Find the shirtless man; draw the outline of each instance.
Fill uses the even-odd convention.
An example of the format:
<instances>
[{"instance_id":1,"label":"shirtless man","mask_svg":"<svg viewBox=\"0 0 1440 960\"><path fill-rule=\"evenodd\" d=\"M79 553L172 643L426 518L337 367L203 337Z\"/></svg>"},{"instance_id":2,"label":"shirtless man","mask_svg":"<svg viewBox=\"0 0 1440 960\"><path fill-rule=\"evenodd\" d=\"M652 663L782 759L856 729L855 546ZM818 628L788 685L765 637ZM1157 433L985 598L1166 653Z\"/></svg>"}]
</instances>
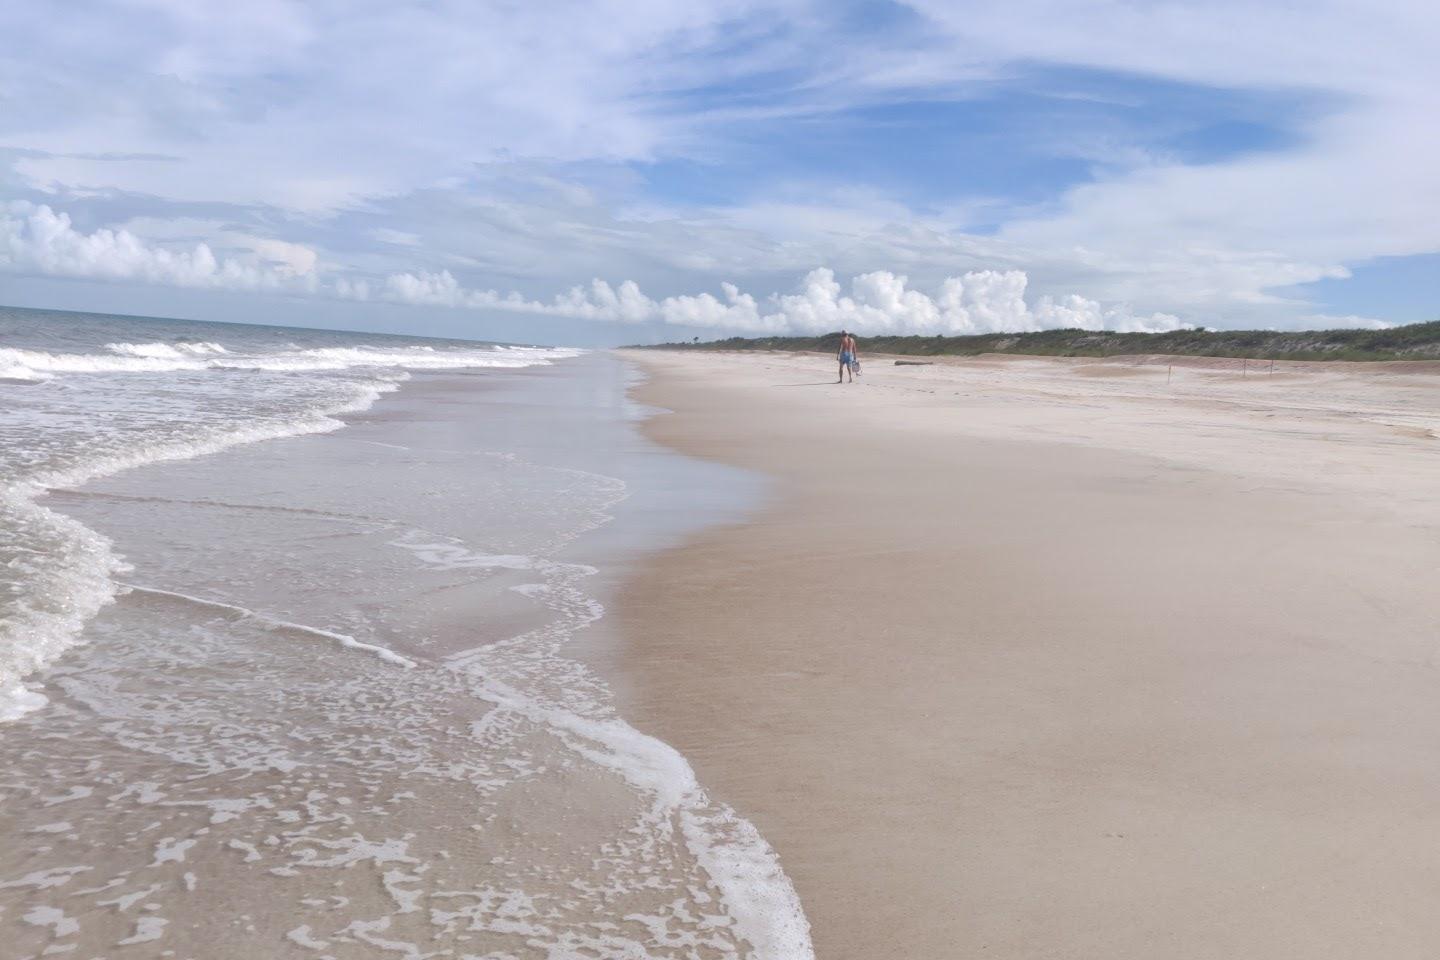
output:
<instances>
[{"instance_id":1,"label":"shirtless man","mask_svg":"<svg viewBox=\"0 0 1440 960\"><path fill-rule=\"evenodd\" d=\"M836 383L844 382L845 376L849 373L849 381L853 382L854 378L851 364L857 360L857 350L855 338L846 331L842 330L838 355L840 376Z\"/></svg>"}]
</instances>

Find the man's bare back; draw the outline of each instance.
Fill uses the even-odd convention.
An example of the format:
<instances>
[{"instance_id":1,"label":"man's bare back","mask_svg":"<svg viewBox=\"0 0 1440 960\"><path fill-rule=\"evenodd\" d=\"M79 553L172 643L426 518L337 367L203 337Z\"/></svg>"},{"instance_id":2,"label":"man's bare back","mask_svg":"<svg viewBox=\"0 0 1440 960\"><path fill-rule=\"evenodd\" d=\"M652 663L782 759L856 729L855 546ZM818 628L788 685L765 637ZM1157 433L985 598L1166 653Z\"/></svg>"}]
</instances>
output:
<instances>
[{"instance_id":1,"label":"man's bare back","mask_svg":"<svg viewBox=\"0 0 1440 960\"><path fill-rule=\"evenodd\" d=\"M846 331L842 331L838 353L839 369L839 378L837 382L844 382L845 376L849 374L850 383L854 380L853 366L858 360L857 346L855 338Z\"/></svg>"}]
</instances>

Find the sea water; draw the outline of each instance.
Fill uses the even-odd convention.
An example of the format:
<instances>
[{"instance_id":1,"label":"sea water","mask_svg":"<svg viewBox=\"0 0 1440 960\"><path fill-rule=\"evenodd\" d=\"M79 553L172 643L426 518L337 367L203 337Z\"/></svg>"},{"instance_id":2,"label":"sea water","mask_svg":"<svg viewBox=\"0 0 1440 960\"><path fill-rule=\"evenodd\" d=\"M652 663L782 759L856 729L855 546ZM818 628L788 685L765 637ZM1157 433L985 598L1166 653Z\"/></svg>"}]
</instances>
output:
<instances>
[{"instance_id":1,"label":"sea water","mask_svg":"<svg viewBox=\"0 0 1440 960\"><path fill-rule=\"evenodd\" d=\"M809 957L804 915L772 851L747 820L707 795L679 753L625 723L583 649L602 631L604 586L625 554L737 508L736 478L653 449L638 436L624 391L630 373L613 357L566 350L274 328L0 311L0 791L0 927L14 955L254 957Z\"/></svg>"}]
</instances>

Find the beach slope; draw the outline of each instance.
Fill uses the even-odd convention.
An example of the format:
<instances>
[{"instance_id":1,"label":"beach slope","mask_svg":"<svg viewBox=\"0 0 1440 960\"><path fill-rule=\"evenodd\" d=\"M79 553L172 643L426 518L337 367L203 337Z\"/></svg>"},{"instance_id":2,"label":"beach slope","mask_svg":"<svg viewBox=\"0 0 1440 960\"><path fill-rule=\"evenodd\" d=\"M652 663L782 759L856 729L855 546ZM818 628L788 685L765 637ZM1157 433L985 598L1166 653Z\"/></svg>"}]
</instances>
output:
<instances>
[{"instance_id":1,"label":"beach slope","mask_svg":"<svg viewBox=\"0 0 1440 960\"><path fill-rule=\"evenodd\" d=\"M649 376L637 399L671 410L646 425L651 436L686 453L760 471L773 479L773 497L753 522L716 528L654 558L622 595L618 616L628 639L625 714L690 757L702 782L761 828L801 893L820 958L945 957L1427 957L1440 940L1440 806L1437 570L1440 566L1440 513L1432 497L1440 445L1440 378L1338 366L1287 366L1261 376L1228 363L987 359L898 368L873 357L856 385L833 385L834 361L810 355L709 355L629 352Z\"/></svg>"}]
</instances>

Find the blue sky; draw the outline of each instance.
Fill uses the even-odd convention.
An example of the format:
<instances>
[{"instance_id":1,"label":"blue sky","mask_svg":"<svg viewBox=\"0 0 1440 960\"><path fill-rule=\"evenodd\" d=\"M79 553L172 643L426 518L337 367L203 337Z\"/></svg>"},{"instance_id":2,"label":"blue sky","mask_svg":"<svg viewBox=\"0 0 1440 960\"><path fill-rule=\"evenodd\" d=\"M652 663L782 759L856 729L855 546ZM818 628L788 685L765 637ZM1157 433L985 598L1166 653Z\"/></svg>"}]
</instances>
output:
<instances>
[{"instance_id":1,"label":"blue sky","mask_svg":"<svg viewBox=\"0 0 1440 960\"><path fill-rule=\"evenodd\" d=\"M1434 4L1088 2L1017 0L1009 4L748 2L492 4L262 0L228 7L166 0L81 0L58 17L52 5L19 0L0 11L0 222L0 303L585 344L761 332L975 332L995 329L1369 326L1440 318L1439 15Z\"/></svg>"},{"instance_id":2,"label":"blue sky","mask_svg":"<svg viewBox=\"0 0 1440 960\"><path fill-rule=\"evenodd\" d=\"M1008 73L942 100L918 98L840 108L810 115L759 118L733 125L707 158L675 157L637 166L651 197L676 204L726 205L762 195L778 182L813 191L859 186L879 191L929 215L979 197L1013 208L1054 202L1069 188L1105 175L1107 166L1122 166L1140 152L1189 164L1220 163L1246 154L1294 148L1302 137L1301 119L1321 110L1321 97L1300 92L1225 90L1092 69L1017 65ZM722 87L700 91L695 101L722 104L733 91Z\"/></svg>"},{"instance_id":3,"label":"blue sky","mask_svg":"<svg viewBox=\"0 0 1440 960\"><path fill-rule=\"evenodd\" d=\"M1440 319L1440 253L1400 257L1385 257L1352 265L1348 277L1341 279L1326 279L1294 289L1291 294L1325 305L1328 310L1338 314L1383 316L1396 323L1426 322Z\"/></svg>"}]
</instances>

